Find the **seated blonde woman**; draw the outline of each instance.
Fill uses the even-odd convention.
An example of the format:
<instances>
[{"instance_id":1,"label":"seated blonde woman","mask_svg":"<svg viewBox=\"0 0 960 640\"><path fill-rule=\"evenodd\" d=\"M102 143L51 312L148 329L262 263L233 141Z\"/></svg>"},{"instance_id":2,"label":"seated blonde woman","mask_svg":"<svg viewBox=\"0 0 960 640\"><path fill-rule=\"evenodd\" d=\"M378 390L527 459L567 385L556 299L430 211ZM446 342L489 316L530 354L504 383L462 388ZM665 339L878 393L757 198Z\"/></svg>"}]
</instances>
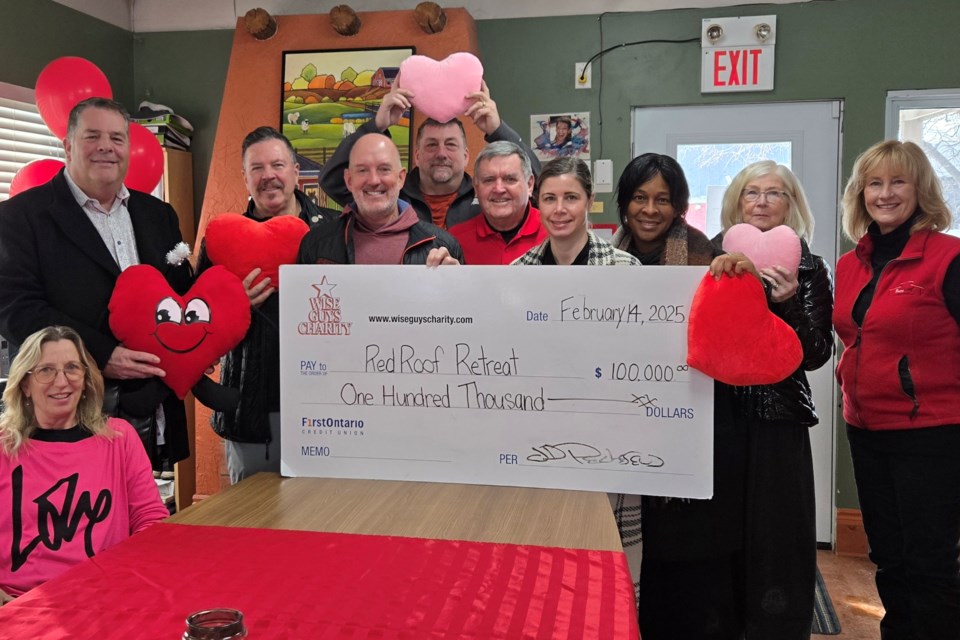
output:
<instances>
[{"instance_id":1,"label":"seated blonde woman","mask_svg":"<svg viewBox=\"0 0 960 640\"><path fill-rule=\"evenodd\" d=\"M5 407L0 420L0 502L5 514L0 519L0 602L16 597L168 516L154 481L149 460L136 433L127 421L103 416L103 377L78 334L68 327L49 327L27 337L13 362L3 398Z\"/></svg>"}]
</instances>

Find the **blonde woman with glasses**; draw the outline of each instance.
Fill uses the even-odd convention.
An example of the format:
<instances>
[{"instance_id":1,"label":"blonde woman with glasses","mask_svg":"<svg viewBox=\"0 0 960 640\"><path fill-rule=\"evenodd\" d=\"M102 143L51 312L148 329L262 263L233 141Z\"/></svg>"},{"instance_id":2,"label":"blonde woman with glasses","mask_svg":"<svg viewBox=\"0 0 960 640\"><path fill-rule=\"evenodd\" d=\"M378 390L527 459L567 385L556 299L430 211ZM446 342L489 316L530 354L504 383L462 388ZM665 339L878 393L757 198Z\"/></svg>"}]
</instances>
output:
<instances>
[{"instance_id":1,"label":"blonde woman with glasses","mask_svg":"<svg viewBox=\"0 0 960 640\"><path fill-rule=\"evenodd\" d=\"M27 337L13 361L3 397L4 409L0 419L0 502L5 512L0 519L0 603L20 595L169 515L159 496L147 455L136 433L127 421L103 416L103 377L78 334L69 327L49 327Z\"/></svg>"},{"instance_id":2,"label":"blonde woman with glasses","mask_svg":"<svg viewBox=\"0 0 960 640\"><path fill-rule=\"evenodd\" d=\"M809 250L814 223L802 186L789 168L766 160L748 165L734 177L723 198L721 220L724 232L735 224L747 223L765 232L785 224L799 236L801 243L800 265L796 274L779 265L761 269L759 275L765 287L769 309L795 331L804 352L800 367L783 381L769 385L730 387L736 429L743 441L743 548L739 562L746 638L775 638L782 640L809 638L814 605L816 570L816 546L814 480L809 428L819 423L805 371L817 370L831 358L833 346L831 315L833 306L832 282L828 264ZM713 242L722 245L722 232Z\"/></svg>"}]
</instances>

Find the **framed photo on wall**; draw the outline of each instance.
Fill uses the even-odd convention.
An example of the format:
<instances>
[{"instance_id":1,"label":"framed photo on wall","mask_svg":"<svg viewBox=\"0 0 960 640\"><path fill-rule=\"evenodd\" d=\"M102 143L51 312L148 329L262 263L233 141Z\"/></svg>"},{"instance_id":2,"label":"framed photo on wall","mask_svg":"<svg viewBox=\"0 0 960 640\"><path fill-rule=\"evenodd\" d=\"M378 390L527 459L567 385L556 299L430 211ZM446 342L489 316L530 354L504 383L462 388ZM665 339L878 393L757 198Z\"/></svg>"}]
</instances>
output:
<instances>
[{"instance_id":1,"label":"framed photo on wall","mask_svg":"<svg viewBox=\"0 0 960 640\"><path fill-rule=\"evenodd\" d=\"M531 147L540 160L547 161L557 157L573 157L590 162L589 112L578 113L543 114L530 116Z\"/></svg>"},{"instance_id":2,"label":"framed photo on wall","mask_svg":"<svg viewBox=\"0 0 960 640\"><path fill-rule=\"evenodd\" d=\"M389 91L399 71L400 63L415 52L414 47L397 48L283 52L280 131L291 141L298 155L308 159L310 168L318 172L343 139L355 131L362 124L374 118L384 95ZM408 110L396 126L390 127L390 133L400 152L403 165L409 169L412 114Z\"/></svg>"}]
</instances>

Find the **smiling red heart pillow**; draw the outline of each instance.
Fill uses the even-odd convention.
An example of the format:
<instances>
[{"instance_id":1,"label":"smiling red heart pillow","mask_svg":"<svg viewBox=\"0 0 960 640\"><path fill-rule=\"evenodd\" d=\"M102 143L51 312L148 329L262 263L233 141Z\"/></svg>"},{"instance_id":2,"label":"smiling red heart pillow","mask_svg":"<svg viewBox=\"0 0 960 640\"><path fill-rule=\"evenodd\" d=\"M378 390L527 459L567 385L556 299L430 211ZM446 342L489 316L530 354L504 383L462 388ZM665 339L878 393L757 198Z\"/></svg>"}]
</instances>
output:
<instances>
[{"instance_id":1,"label":"smiling red heart pillow","mask_svg":"<svg viewBox=\"0 0 960 640\"><path fill-rule=\"evenodd\" d=\"M471 53L458 52L450 55L442 61L436 61L426 56L416 55L408 57L400 64L400 77L398 87L412 91L414 95L411 101L415 108L438 122L445 123L464 113L472 102L464 97L470 93L480 91L483 74L483 64Z\"/></svg>"},{"instance_id":2,"label":"smiling red heart pillow","mask_svg":"<svg viewBox=\"0 0 960 640\"><path fill-rule=\"evenodd\" d=\"M159 367L167 373L163 380L181 400L200 379L207 368L239 343L245 335L250 323L250 303L241 281L224 267L214 266L204 272L184 296L176 295L158 269L148 265L136 265L124 270L117 280L109 305L109 325L115 337L127 348L154 354L160 358Z\"/></svg>"},{"instance_id":3,"label":"smiling red heart pillow","mask_svg":"<svg viewBox=\"0 0 960 640\"><path fill-rule=\"evenodd\" d=\"M279 265L295 263L301 240L309 230L307 223L294 215L281 215L259 222L235 213L226 213L215 216L208 224L204 236L206 254L214 265L222 265L242 281L255 267L262 270L253 285L267 277L271 278L271 286L279 287Z\"/></svg>"},{"instance_id":4,"label":"smiling red heart pillow","mask_svg":"<svg viewBox=\"0 0 960 640\"><path fill-rule=\"evenodd\" d=\"M716 380L733 385L751 385L772 384L783 380L796 371L802 361L802 347L794 330L769 310L762 285L754 276L746 275L737 277L723 276L718 282L708 272L701 282L693 299L688 327L688 364Z\"/></svg>"}]
</instances>

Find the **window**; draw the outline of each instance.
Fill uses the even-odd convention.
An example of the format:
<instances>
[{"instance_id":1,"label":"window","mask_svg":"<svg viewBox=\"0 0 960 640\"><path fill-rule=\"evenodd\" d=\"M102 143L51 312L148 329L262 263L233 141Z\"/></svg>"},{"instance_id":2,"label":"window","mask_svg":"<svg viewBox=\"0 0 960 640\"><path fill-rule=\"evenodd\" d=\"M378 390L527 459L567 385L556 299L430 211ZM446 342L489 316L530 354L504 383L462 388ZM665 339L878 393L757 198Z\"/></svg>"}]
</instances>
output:
<instances>
[{"instance_id":1,"label":"window","mask_svg":"<svg viewBox=\"0 0 960 640\"><path fill-rule=\"evenodd\" d=\"M721 232L721 208L723 195L735 175L747 165L763 160L772 160L791 169L792 145L790 141L678 144L676 158L684 170L690 189L690 197L686 220L692 226L704 232L709 239Z\"/></svg>"},{"instance_id":2,"label":"window","mask_svg":"<svg viewBox=\"0 0 960 640\"><path fill-rule=\"evenodd\" d=\"M0 82L0 201L7 200L10 184L17 171L31 161L46 158L64 159L62 144L49 130L42 120L34 103L34 93L32 89L28 89Z\"/></svg>"},{"instance_id":3,"label":"window","mask_svg":"<svg viewBox=\"0 0 960 640\"><path fill-rule=\"evenodd\" d=\"M930 161L942 185L945 199L954 215L952 234L960 236L960 222L957 218L957 213L960 209L960 90L901 91L888 93L886 116L886 138L914 142L923 149Z\"/></svg>"}]
</instances>

